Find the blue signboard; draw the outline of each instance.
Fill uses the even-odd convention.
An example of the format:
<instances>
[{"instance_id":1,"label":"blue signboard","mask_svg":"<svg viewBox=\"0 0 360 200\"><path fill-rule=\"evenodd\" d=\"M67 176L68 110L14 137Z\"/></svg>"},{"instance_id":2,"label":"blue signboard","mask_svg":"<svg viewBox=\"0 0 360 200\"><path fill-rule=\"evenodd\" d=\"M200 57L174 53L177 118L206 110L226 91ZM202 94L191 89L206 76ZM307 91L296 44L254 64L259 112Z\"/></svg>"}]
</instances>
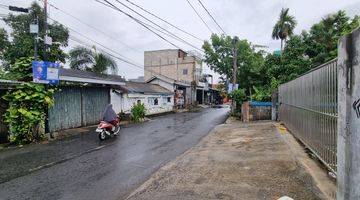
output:
<instances>
[{"instance_id":1,"label":"blue signboard","mask_svg":"<svg viewBox=\"0 0 360 200\"><path fill-rule=\"evenodd\" d=\"M59 67L60 67L59 63L56 63L44 61L34 61L32 62L33 76L33 82L37 83L41 83L55 85L59 83Z\"/></svg>"}]
</instances>

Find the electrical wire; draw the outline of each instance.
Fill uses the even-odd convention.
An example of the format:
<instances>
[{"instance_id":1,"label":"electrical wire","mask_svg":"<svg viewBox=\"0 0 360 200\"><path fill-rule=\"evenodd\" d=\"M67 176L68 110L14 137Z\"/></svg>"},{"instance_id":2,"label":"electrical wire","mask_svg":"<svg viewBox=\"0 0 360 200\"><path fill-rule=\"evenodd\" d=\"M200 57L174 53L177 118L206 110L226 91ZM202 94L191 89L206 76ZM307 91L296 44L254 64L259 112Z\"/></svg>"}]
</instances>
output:
<instances>
[{"instance_id":1,"label":"electrical wire","mask_svg":"<svg viewBox=\"0 0 360 200\"><path fill-rule=\"evenodd\" d=\"M95 0L95 1L104 5L108 7L118 11L124 14L133 20L138 23L142 26L156 35L173 46L179 49L181 49L180 47L168 40L159 34L154 31L142 22L131 15L123 11L117 7L106 0L104 0L106 3L103 2L99 0ZM107 2L108 4L106 4Z\"/></svg>"},{"instance_id":2,"label":"electrical wire","mask_svg":"<svg viewBox=\"0 0 360 200\"><path fill-rule=\"evenodd\" d=\"M198 0L198 1L207 13L212 19L215 23L220 29L223 33L224 34L226 35L226 33L223 29L211 14L201 1L202 0Z\"/></svg>"},{"instance_id":3,"label":"electrical wire","mask_svg":"<svg viewBox=\"0 0 360 200\"><path fill-rule=\"evenodd\" d=\"M72 35L70 35L69 40L70 40L79 44L85 46L89 48L93 48L93 45L88 44L85 42L79 39ZM97 50L98 49L102 52L120 61L124 62L125 61L121 58L113 54L108 52L105 50L101 48L98 48L97 46ZM144 69L144 68L140 66L134 65L132 65L136 67L136 69L140 69L142 72Z\"/></svg>"},{"instance_id":4,"label":"electrical wire","mask_svg":"<svg viewBox=\"0 0 360 200\"><path fill-rule=\"evenodd\" d=\"M204 41L204 40L184 30L173 24L162 18L151 12L136 4L129 0L126 0L127 2L136 7L147 13L152 16L162 21L176 29L202 42Z\"/></svg>"},{"instance_id":5,"label":"electrical wire","mask_svg":"<svg viewBox=\"0 0 360 200\"><path fill-rule=\"evenodd\" d=\"M193 6L190 2L189 0L186 0L187 2L191 7L196 14L201 20L203 23L208 29L212 34L213 32L209 26L203 19Z\"/></svg>"},{"instance_id":6,"label":"electrical wire","mask_svg":"<svg viewBox=\"0 0 360 200\"><path fill-rule=\"evenodd\" d=\"M152 24L156 26L162 30L168 33L170 35L167 35L173 38L190 46L202 52L203 52L203 50L197 47L186 41L180 37L176 35L168 30L162 27L156 23L146 17L140 13L130 7L118 0L114 0L117 2L128 9L135 13Z\"/></svg>"},{"instance_id":7,"label":"electrical wire","mask_svg":"<svg viewBox=\"0 0 360 200\"><path fill-rule=\"evenodd\" d=\"M86 22L75 16L74 15L67 12L59 8L53 4L49 3L48 3L51 7L68 16L83 24L100 33L113 40L115 40L123 45L128 48L132 50L142 54L144 52L139 51L139 50L132 47L121 41L107 33L96 27ZM45 0L40 0L43 1Z\"/></svg>"},{"instance_id":8,"label":"electrical wire","mask_svg":"<svg viewBox=\"0 0 360 200\"><path fill-rule=\"evenodd\" d=\"M120 56L119 59L120 60L128 64L139 67L143 67L141 65L133 63L129 61L130 59L124 56L112 49L111 49L100 43L95 40L92 39L76 30L59 22L60 21L55 20L50 17L47 17L51 20L58 23L63 25L63 26L67 28L73 32L78 34L79 35L96 44L107 50L116 54Z\"/></svg>"}]
</instances>

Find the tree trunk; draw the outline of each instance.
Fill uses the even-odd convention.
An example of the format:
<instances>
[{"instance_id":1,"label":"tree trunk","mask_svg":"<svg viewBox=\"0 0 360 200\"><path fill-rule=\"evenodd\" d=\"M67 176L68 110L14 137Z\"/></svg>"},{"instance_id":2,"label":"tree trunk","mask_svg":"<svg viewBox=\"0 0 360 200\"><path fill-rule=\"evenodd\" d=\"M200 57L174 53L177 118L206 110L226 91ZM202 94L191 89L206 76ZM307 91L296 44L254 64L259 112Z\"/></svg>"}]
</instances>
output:
<instances>
[{"instance_id":1,"label":"tree trunk","mask_svg":"<svg viewBox=\"0 0 360 200\"><path fill-rule=\"evenodd\" d=\"M281 39L281 54L283 50L283 39Z\"/></svg>"}]
</instances>

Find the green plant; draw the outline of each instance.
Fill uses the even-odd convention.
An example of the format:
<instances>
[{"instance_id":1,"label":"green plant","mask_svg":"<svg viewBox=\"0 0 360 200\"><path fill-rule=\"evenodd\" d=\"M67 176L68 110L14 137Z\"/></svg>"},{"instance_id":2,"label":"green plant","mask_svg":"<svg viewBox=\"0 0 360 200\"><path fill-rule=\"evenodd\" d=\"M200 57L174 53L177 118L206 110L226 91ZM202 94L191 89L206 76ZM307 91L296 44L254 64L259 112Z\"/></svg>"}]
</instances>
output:
<instances>
[{"instance_id":1,"label":"green plant","mask_svg":"<svg viewBox=\"0 0 360 200\"><path fill-rule=\"evenodd\" d=\"M49 106L53 105L54 101L53 97L54 89L46 89L44 85L37 84L31 83L27 83L16 86L16 89L7 92L2 98L9 102L9 107L5 114L5 122L9 125L10 137L10 141L17 144L21 144L28 143L41 140L43 137L43 131L45 123L46 113Z\"/></svg>"},{"instance_id":2,"label":"green plant","mask_svg":"<svg viewBox=\"0 0 360 200\"><path fill-rule=\"evenodd\" d=\"M140 122L145 116L146 112L146 108L145 108L144 104L140 103L138 104L134 104L131 109L131 119L135 122Z\"/></svg>"},{"instance_id":3,"label":"green plant","mask_svg":"<svg viewBox=\"0 0 360 200\"><path fill-rule=\"evenodd\" d=\"M83 70L90 71L97 73L102 74L106 73L109 68L112 72L115 72L117 68L117 65L115 60L111 57L101 52L98 52L95 47L91 49L79 46L72 49L69 54L70 58L70 67L73 69Z\"/></svg>"},{"instance_id":4,"label":"green plant","mask_svg":"<svg viewBox=\"0 0 360 200\"><path fill-rule=\"evenodd\" d=\"M274 39L280 39L281 41L281 50L283 50L283 41L287 39L289 36L293 35L293 30L294 30L297 23L294 16L289 15L289 8L282 8L278 21L276 23L273 28L272 37Z\"/></svg>"},{"instance_id":5,"label":"green plant","mask_svg":"<svg viewBox=\"0 0 360 200\"><path fill-rule=\"evenodd\" d=\"M241 106L244 100L245 102L247 97L245 91L245 89L238 89L233 91L229 94L229 95L232 100L236 102L236 106L237 110L241 110Z\"/></svg>"}]
</instances>

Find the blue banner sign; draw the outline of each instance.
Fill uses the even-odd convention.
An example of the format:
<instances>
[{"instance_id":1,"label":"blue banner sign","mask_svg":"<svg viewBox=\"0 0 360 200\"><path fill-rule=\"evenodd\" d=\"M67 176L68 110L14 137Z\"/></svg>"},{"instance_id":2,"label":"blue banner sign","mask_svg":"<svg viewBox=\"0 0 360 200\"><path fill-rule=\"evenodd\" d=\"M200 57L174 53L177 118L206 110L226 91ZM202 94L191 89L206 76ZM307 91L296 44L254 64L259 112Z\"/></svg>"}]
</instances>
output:
<instances>
[{"instance_id":1,"label":"blue banner sign","mask_svg":"<svg viewBox=\"0 0 360 200\"><path fill-rule=\"evenodd\" d=\"M48 84L55 85L59 83L59 70L60 64L58 63L49 62L45 61L34 61L32 62L33 76L33 82L38 83Z\"/></svg>"}]
</instances>

